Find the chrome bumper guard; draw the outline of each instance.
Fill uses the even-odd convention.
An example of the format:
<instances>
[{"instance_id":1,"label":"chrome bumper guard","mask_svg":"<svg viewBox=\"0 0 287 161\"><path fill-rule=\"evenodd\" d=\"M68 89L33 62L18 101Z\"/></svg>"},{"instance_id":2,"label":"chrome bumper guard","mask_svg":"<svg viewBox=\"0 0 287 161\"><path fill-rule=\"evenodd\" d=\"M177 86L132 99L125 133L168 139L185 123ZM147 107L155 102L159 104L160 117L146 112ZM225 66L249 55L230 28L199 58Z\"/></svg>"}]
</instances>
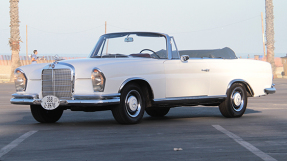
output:
<instances>
[{"instance_id":1,"label":"chrome bumper guard","mask_svg":"<svg viewBox=\"0 0 287 161\"><path fill-rule=\"evenodd\" d=\"M271 88L265 88L264 91L267 95L270 94L274 94L276 92L276 88L274 87L275 85L276 84L272 84Z\"/></svg>"},{"instance_id":2,"label":"chrome bumper guard","mask_svg":"<svg viewBox=\"0 0 287 161\"><path fill-rule=\"evenodd\" d=\"M65 106L104 106L118 104L120 103L120 93L115 93L117 94L101 95L73 95L73 99L71 100L60 100L60 105ZM43 100L39 99L39 95L37 94L18 94L16 93L11 95L15 98L13 98L9 101L13 104L28 105L40 105L42 101Z\"/></svg>"}]
</instances>

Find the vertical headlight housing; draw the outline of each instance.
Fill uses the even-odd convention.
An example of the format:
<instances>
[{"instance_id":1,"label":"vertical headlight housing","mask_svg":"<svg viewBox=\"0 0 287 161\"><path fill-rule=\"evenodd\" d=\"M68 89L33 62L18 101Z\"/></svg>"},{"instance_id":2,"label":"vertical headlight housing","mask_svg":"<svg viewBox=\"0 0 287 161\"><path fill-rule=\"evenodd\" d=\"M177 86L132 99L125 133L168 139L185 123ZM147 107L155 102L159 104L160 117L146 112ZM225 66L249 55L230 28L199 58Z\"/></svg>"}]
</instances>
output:
<instances>
[{"instance_id":1,"label":"vertical headlight housing","mask_svg":"<svg viewBox=\"0 0 287 161\"><path fill-rule=\"evenodd\" d=\"M91 76L93 87L94 92L103 92L104 90L105 83L105 79L104 75L99 69L95 68L94 68L92 72Z\"/></svg>"},{"instance_id":2,"label":"vertical headlight housing","mask_svg":"<svg viewBox=\"0 0 287 161\"><path fill-rule=\"evenodd\" d=\"M17 68L14 73L14 77L15 87L17 92L22 92L26 90L27 83L27 79L24 73L21 69Z\"/></svg>"}]
</instances>

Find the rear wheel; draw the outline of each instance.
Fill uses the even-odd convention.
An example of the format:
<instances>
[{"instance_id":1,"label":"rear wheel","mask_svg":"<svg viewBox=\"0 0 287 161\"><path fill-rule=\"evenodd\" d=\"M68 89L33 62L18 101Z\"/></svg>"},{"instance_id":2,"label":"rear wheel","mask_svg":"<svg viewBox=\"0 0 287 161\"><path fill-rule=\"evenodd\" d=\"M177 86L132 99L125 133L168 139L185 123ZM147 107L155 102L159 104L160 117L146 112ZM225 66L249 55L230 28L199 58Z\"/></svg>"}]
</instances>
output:
<instances>
[{"instance_id":1,"label":"rear wheel","mask_svg":"<svg viewBox=\"0 0 287 161\"><path fill-rule=\"evenodd\" d=\"M234 83L232 85L227 93L227 97L225 101L220 104L219 107L221 114L225 117L230 118L237 117L241 117L244 113L246 109L247 105L247 93L244 85L243 85L239 83Z\"/></svg>"},{"instance_id":2,"label":"rear wheel","mask_svg":"<svg viewBox=\"0 0 287 161\"><path fill-rule=\"evenodd\" d=\"M143 97L143 93L140 87L136 84L127 84L123 89L121 93L120 104L112 109L112 113L116 121L121 124L134 124L140 122L143 116L146 104L145 103L145 98Z\"/></svg>"},{"instance_id":3,"label":"rear wheel","mask_svg":"<svg viewBox=\"0 0 287 161\"><path fill-rule=\"evenodd\" d=\"M59 108L58 108L54 110L45 110L42 106L38 105L32 105L30 106L31 112L35 120L41 123L54 123L58 121L61 117L63 113L63 110Z\"/></svg>"},{"instance_id":4,"label":"rear wheel","mask_svg":"<svg viewBox=\"0 0 287 161\"><path fill-rule=\"evenodd\" d=\"M147 114L153 117L163 117L164 116L169 112L170 108L147 108L146 111Z\"/></svg>"}]
</instances>

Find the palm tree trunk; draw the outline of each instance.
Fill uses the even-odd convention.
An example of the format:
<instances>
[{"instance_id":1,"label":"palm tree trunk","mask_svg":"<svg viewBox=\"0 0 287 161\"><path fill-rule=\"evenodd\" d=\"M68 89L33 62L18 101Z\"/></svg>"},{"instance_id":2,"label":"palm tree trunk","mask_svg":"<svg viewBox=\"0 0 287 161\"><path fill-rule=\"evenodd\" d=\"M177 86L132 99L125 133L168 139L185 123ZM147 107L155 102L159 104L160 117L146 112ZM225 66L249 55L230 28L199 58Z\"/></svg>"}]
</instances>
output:
<instances>
[{"instance_id":1,"label":"palm tree trunk","mask_svg":"<svg viewBox=\"0 0 287 161\"><path fill-rule=\"evenodd\" d=\"M267 63L268 61L271 65L272 67L272 71L274 78L278 77L276 75L276 68L274 60L274 48L275 50L274 43L275 43L274 38L274 22L273 5L273 0L265 0L265 4L266 20L266 37L267 43L266 41L267 51Z\"/></svg>"},{"instance_id":2,"label":"palm tree trunk","mask_svg":"<svg viewBox=\"0 0 287 161\"><path fill-rule=\"evenodd\" d=\"M20 61L19 54L20 48L20 44L19 44L21 40L20 39L19 22L19 17L18 6L19 0L10 0L10 38L9 42L11 49L12 53L11 60L11 68L10 81L13 82L14 80L14 71L17 67L21 66Z\"/></svg>"}]
</instances>

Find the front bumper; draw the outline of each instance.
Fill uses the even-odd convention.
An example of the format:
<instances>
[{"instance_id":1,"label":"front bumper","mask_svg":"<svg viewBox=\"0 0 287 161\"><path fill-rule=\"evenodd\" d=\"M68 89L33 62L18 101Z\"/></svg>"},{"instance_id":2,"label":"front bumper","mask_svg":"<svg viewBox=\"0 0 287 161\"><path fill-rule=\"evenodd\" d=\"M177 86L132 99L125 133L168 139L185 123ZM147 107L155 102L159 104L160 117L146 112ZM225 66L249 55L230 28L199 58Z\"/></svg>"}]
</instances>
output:
<instances>
[{"instance_id":1,"label":"front bumper","mask_svg":"<svg viewBox=\"0 0 287 161\"><path fill-rule=\"evenodd\" d=\"M120 102L120 93L115 93L117 94L101 95L73 95L73 99L69 100L61 100L60 98L60 105L63 106L103 106L119 104ZM11 95L14 97L9 101L13 104L28 105L40 105L42 101L43 100L39 99L39 95L37 94L20 94L16 93Z\"/></svg>"},{"instance_id":2,"label":"front bumper","mask_svg":"<svg viewBox=\"0 0 287 161\"><path fill-rule=\"evenodd\" d=\"M264 91L267 95L270 94L274 94L276 92L276 88L274 87L275 85L276 84L272 84L271 88L265 88Z\"/></svg>"}]
</instances>

